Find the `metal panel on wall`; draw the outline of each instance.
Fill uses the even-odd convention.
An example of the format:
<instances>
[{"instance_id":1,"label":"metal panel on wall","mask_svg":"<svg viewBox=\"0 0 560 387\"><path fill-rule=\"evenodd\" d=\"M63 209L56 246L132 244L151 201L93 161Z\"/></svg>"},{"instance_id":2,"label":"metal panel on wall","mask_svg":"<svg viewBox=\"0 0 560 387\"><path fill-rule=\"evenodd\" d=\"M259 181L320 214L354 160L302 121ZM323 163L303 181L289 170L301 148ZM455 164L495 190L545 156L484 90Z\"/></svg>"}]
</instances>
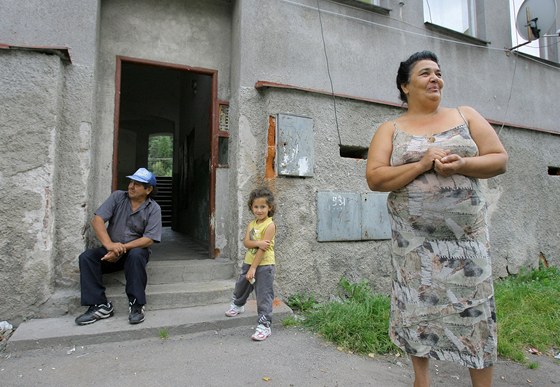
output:
<instances>
[{"instance_id":1,"label":"metal panel on wall","mask_svg":"<svg viewBox=\"0 0 560 387\"><path fill-rule=\"evenodd\" d=\"M313 176L314 152L313 129L313 121L311 118L280 113L277 117L277 170L279 175L309 177Z\"/></svg>"},{"instance_id":2,"label":"metal panel on wall","mask_svg":"<svg viewBox=\"0 0 560 387\"><path fill-rule=\"evenodd\" d=\"M391 228L389 216L386 203L388 194L386 193L370 192L368 193L362 193L361 198L362 204L361 208L362 222L362 240L370 240L391 239Z\"/></svg>"},{"instance_id":3,"label":"metal panel on wall","mask_svg":"<svg viewBox=\"0 0 560 387\"><path fill-rule=\"evenodd\" d=\"M335 241L383 240L391 238L391 227L386 202L388 194L375 192L364 193L321 191L317 193L317 238L319 242Z\"/></svg>"},{"instance_id":4,"label":"metal panel on wall","mask_svg":"<svg viewBox=\"0 0 560 387\"><path fill-rule=\"evenodd\" d=\"M360 210L361 204L360 194L356 193L328 192L324 191L317 193L317 208L318 218L317 235L318 241L347 241L358 240L362 239Z\"/></svg>"}]
</instances>

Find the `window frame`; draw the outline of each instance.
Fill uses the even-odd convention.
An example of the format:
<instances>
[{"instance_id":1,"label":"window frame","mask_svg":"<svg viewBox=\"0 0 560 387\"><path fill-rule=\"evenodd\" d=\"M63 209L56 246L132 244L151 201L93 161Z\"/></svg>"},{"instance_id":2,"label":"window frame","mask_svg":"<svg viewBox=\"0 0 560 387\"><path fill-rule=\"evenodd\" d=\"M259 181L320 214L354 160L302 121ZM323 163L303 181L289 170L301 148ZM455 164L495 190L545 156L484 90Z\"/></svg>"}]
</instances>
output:
<instances>
[{"instance_id":1,"label":"window frame","mask_svg":"<svg viewBox=\"0 0 560 387\"><path fill-rule=\"evenodd\" d=\"M431 19L431 17L424 12L424 25L430 30L437 32L478 45L488 45L490 42L486 40L485 33L485 23L484 0L467 0L468 18L468 30L472 30L472 34L460 31L447 26L435 23ZM429 9L431 7L428 0L422 0L423 7L423 11L427 4Z\"/></svg>"},{"instance_id":2,"label":"window frame","mask_svg":"<svg viewBox=\"0 0 560 387\"><path fill-rule=\"evenodd\" d=\"M335 0L336 2L362 9L374 12L380 14L385 15L389 15L391 10L388 6L388 0L374 0L379 4L372 4L365 1L369 0Z\"/></svg>"},{"instance_id":3,"label":"window frame","mask_svg":"<svg viewBox=\"0 0 560 387\"><path fill-rule=\"evenodd\" d=\"M218 128L217 132L218 152L217 158L218 158L217 168L229 168L229 139L230 135L229 124L229 107L230 109L229 101L219 100L218 103ZM226 142L227 144L226 158L228 159L226 163L220 163L219 157L220 153L220 141ZM222 127L225 126L225 128Z\"/></svg>"}]
</instances>

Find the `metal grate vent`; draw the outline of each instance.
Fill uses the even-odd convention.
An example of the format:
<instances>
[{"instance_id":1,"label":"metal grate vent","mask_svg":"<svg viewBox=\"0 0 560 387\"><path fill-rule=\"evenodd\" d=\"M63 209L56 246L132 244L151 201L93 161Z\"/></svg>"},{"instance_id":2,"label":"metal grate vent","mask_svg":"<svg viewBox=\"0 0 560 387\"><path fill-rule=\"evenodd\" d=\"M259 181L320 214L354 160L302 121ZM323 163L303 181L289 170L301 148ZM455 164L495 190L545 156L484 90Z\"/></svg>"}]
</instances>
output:
<instances>
[{"instance_id":1,"label":"metal grate vent","mask_svg":"<svg viewBox=\"0 0 560 387\"><path fill-rule=\"evenodd\" d=\"M222 131L229 131L229 106L227 105L221 104L219 108L219 130Z\"/></svg>"}]
</instances>

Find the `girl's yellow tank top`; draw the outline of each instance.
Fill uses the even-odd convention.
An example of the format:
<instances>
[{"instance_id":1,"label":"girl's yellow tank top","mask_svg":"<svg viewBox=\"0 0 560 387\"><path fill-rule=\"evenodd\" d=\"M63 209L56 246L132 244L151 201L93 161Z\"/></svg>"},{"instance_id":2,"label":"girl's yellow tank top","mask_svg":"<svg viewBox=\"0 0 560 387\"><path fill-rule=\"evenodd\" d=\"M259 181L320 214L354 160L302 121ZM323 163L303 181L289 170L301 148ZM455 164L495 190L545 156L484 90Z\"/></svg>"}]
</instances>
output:
<instances>
[{"instance_id":1,"label":"girl's yellow tank top","mask_svg":"<svg viewBox=\"0 0 560 387\"><path fill-rule=\"evenodd\" d=\"M249 226L250 230L249 233L250 239L256 241L263 240L264 235L265 231L270 224L273 223L273 219L271 217L267 217L263 222L257 223L256 219L251 222ZM259 266L268 265L275 265L274 242L274 235L270 244L270 245L264 254ZM253 261L258 250L258 248L252 248L247 251L245 255L244 262L250 265Z\"/></svg>"}]
</instances>

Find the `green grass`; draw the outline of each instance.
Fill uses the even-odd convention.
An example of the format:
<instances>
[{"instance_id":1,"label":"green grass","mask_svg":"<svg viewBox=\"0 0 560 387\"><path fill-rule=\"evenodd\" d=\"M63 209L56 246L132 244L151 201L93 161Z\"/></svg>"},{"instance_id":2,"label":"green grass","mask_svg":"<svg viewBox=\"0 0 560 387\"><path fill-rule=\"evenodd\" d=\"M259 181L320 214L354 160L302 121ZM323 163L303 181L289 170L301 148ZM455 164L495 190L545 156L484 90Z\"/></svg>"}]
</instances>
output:
<instances>
[{"instance_id":1,"label":"green grass","mask_svg":"<svg viewBox=\"0 0 560 387\"><path fill-rule=\"evenodd\" d=\"M498 324L498 353L500 357L507 358L525 364L532 369L538 367L538 363L528 361L528 348L534 348L545 354L555 354L560 348L560 271L556 268L541 268L494 282ZM366 282L352 283L343 278L339 283L339 295L338 300L319 304L311 294L297 294L288 298L288 305L296 312L295 317L284 320L284 325L304 326L312 331L320 334L328 340L349 351L361 354L375 353L382 354L399 352L398 348L392 344L388 336L388 326L390 306L389 296L375 294Z\"/></svg>"},{"instance_id":2,"label":"green grass","mask_svg":"<svg viewBox=\"0 0 560 387\"><path fill-rule=\"evenodd\" d=\"M167 329L165 328L161 328L159 331L159 338L163 340L168 339L169 335L169 333Z\"/></svg>"},{"instance_id":3,"label":"green grass","mask_svg":"<svg viewBox=\"0 0 560 387\"><path fill-rule=\"evenodd\" d=\"M353 352L366 354L371 353L384 354L390 352L394 352L398 350L391 342L388 336L389 304L389 297L373 294L366 282L352 284L344 278L339 283L340 292L339 296L340 300L321 304L314 302L314 297L307 295L298 295L288 299L288 305L302 314L303 318L287 320L284 325L302 325L322 335L328 340L345 349ZM305 306L303 310L297 307L301 304Z\"/></svg>"},{"instance_id":4,"label":"green grass","mask_svg":"<svg viewBox=\"0 0 560 387\"><path fill-rule=\"evenodd\" d=\"M526 272L495 282L495 292L498 326L498 352L500 356L523 363L527 361L527 352L529 348L534 348L545 354L551 354L551 351L560 349L560 270L552 267L546 269L542 268Z\"/></svg>"}]
</instances>

